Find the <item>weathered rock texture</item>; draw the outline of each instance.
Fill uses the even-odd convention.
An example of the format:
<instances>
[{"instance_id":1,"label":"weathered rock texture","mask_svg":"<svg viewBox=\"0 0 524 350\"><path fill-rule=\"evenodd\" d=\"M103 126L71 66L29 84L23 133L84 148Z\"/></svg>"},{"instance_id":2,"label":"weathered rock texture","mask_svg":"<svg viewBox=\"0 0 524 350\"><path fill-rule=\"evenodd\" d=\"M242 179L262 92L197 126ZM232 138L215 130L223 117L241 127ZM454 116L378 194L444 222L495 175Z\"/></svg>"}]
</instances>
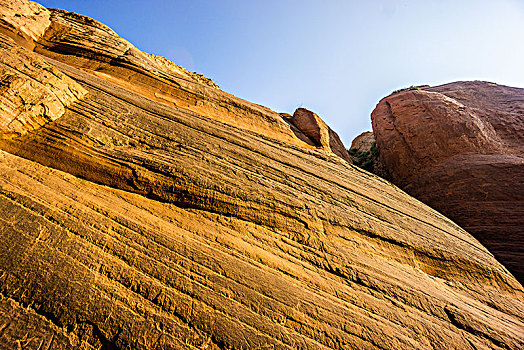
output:
<instances>
[{"instance_id":1,"label":"weathered rock texture","mask_svg":"<svg viewBox=\"0 0 524 350\"><path fill-rule=\"evenodd\" d=\"M7 31L18 40L30 40L28 41L38 40L46 30L50 24L50 12L44 7L37 3L28 1L18 1L6 0L1 3L0 23L2 27L1 31L3 32Z\"/></svg>"},{"instance_id":2,"label":"weathered rock texture","mask_svg":"<svg viewBox=\"0 0 524 350\"><path fill-rule=\"evenodd\" d=\"M24 134L35 129L48 122L58 119L65 111L65 107L85 95L87 91L74 81L46 62L38 55L19 46L9 37L0 34L0 139Z\"/></svg>"},{"instance_id":3,"label":"weathered rock texture","mask_svg":"<svg viewBox=\"0 0 524 350\"><path fill-rule=\"evenodd\" d=\"M318 115L311 111L304 108L298 108L289 120L295 127L305 135L319 148L332 152L349 162L351 162L348 152L345 148L339 137Z\"/></svg>"},{"instance_id":4,"label":"weathered rock texture","mask_svg":"<svg viewBox=\"0 0 524 350\"><path fill-rule=\"evenodd\" d=\"M111 58L102 64L93 47L100 45L98 33L84 38L86 47L71 48L84 40L66 32L50 44L58 25L51 25L35 48L47 62L86 88L87 94L67 107L63 116L23 135L0 141L0 337L2 347L113 349L213 349L226 348L249 349L476 349L495 348L518 349L524 346L524 289L478 241L448 219L381 179L350 165L340 157L297 140L293 131L273 125L270 135L252 130L278 114L236 99L207 84L190 80L186 85L162 81L144 91L143 83L159 78L134 62ZM150 92L168 86L162 93L175 100L191 99L233 108L226 114L219 108L205 112L159 101ZM78 32L90 33L90 19L55 11L61 18L74 19ZM233 118L237 113L252 126L243 128L222 122L229 114ZM104 74L89 68L90 64L104 70Z\"/></svg>"},{"instance_id":5,"label":"weathered rock texture","mask_svg":"<svg viewBox=\"0 0 524 350\"><path fill-rule=\"evenodd\" d=\"M315 144L277 113L265 107L246 101L224 92L209 79L195 73L191 73L162 57L143 53L102 23L87 17L61 10L53 9L50 13L51 23L42 37L36 44L35 51L60 61L65 61L71 66L85 70L115 84L159 102L182 109L200 114L231 125L305 147L316 148Z\"/></svg>"},{"instance_id":6,"label":"weathered rock texture","mask_svg":"<svg viewBox=\"0 0 524 350\"><path fill-rule=\"evenodd\" d=\"M357 136L352 142L349 152L353 164L373 173L385 179L389 180L390 178L389 174L383 163L380 161L379 152L373 132L367 131Z\"/></svg>"},{"instance_id":7,"label":"weathered rock texture","mask_svg":"<svg viewBox=\"0 0 524 350\"><path fill-rule=\"evenodd\" d=\"M520 281L524 280L524 90L479 81L473 82L460 82L393 94L380 101L372 115L372 121L381 160L389 171L393 181L412 195L448 216L480 240Z\"/></svg>"},{"instance_id":8,"label":"weathered rock texture","mask_svg":"<svg viewBox=\"0 0 524 350\"><path fill-rule=\"evenodd\" d=\"M373 132L369 131L366 131L357 136L352 142L350 149L365 150L370 150L373 145L373 143L376 143Z\"/></svg>"}]
</instances>

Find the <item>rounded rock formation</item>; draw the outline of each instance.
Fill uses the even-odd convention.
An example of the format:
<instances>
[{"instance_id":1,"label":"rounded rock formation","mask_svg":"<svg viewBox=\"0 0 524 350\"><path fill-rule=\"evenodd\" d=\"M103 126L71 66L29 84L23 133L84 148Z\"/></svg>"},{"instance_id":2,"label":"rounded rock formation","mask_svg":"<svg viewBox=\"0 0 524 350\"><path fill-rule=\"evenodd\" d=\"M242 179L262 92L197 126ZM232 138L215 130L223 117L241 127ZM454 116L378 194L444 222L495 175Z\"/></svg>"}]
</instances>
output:
<instances>
[{"instance_id":1,"label":"rounded rock formation","mask_svg":"<svg viewBox=\"0 0 524 350\"><path fill-rule=\"evenodd\" d=\"M372 114L372 123L381 161L391 175L391 180L412 195L448 216L482 242L520 281L524 280L524 169L524 89L514 88L483 82L460 82L414 90L408 90L395 93L381 100Z\"/></svg>"},{"instance_id":2,"label":"rounded rock formation","mask_svg":"<svg viewBox=\"0 0 524 350\"><path fill-rule=\"evenodd\" d=\"M288 119L296 128L311 140L313 144L319 148L337 155L351 164L351 160L347 150L345 148L337 133L332 130L316 113L304 108L297 108L294 113L293 116Z\"/></svg>"}]
</instances>

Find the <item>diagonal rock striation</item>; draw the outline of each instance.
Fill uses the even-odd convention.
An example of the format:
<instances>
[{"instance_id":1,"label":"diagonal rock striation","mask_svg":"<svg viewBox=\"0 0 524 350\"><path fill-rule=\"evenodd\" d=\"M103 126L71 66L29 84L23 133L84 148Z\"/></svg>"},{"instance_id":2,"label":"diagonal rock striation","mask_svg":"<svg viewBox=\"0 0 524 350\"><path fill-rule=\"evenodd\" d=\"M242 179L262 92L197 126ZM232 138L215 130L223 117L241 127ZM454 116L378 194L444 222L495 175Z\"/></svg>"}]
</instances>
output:
<instances>
[{"instance_id":1,"label":"diagonal rock striation","mask_svg":"<svg viewBox=\"0 0 524 350\"><path fill-rule=\"evenodd\" d=\"M331 349L436 349L522 348L524 344L524 290L514 277L474 238L456 224L384 180L355 167L325 147L317 147L305 133L277 113L230 95L204 81L153 65L151 57L136 51L102 24L79 15L53 9L48 30L34 43L35 55L82 87L87 93L65 107L65 113L24 134L0 140L0 315L0 343L4 348L31 347L98 349L222 349L226 348ZM122 43L122 48L111 44L115 51L104 48L108 42Z\"/></svg>"}]
</instances>

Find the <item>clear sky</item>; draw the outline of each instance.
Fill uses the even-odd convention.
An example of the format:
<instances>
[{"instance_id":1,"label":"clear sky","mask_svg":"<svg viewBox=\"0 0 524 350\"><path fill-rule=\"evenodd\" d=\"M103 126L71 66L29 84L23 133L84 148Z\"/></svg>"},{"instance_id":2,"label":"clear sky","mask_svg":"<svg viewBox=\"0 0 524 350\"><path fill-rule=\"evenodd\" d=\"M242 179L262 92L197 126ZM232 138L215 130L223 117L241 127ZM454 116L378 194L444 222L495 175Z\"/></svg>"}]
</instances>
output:
<instances>
[{"instance_id":1,"label":"clear sky","mask_svg":"<svg viewBox=\"0 0 524 350\"><path fill-rule=\"evenodd\" d=\"M316 111L339 135L347 147L359 132L370 130L370 114L379 100L394 90L412 85L428 84L433 85L460 80L485 80L512 86L524 87L524 0L316 0L36 0L44 6L60 8L90 16L106 24L143 51L164 56L192 71L196 71L210 77L224 90L240 97L269 107L277 111L291 113L300 106Z\"/></svg>"}]
</instances>

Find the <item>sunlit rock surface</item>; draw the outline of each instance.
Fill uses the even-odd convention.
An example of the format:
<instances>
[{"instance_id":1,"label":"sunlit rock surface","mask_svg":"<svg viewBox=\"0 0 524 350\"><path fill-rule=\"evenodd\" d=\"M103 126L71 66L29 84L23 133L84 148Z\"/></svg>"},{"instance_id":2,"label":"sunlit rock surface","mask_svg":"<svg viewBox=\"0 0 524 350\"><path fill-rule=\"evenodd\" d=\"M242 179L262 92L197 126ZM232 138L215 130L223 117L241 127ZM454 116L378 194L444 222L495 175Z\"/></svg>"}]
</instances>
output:
<instances>
[{"instance_id":1,"label":"sunlit rock surface","mask_svg":"<svg viewBox=\"0 0 524 350\"><path fill-rule=\"evenodd\" d=\"M319 147L278 113L227 94L208 82L163 69L97 21L53 9L49 26L34 46L41 59L79 84L87 93L65 107L65 114L22 135L0 141L0 343L3 348L164 349L268 349L444 349L523 348L524 298L523 288L477 240L446 218L380 178L358 169L329 150Z\"/></svg>"},{"instance_id":2,"label":"sunlit rock surface","mask_svg":"<svg viewBox=\"0 0 524 350\"><path fill-rule=\"evenodd\" d=\"M85 95L87 91L74 81L46 62L38 55L19 46L9 37L0 34L0 139L8 138L26 133L38 128L47 122L56 120L65 113L65 108Z\"/></svg>"},{"instance_id":3,"label":"sunlit rock surface","mask_svg":"<svg viewBox=\"0 0 524 350\"><path fill-rule=\"evenodd\" d=\"M313 143L313 144L322 149L333 153L351 163L351 160L348 153L338 135L315 113L304 108L299 108L294 112L293 116L288 119L297 129L309 138Z\"/></svg>"}]
</instances>

